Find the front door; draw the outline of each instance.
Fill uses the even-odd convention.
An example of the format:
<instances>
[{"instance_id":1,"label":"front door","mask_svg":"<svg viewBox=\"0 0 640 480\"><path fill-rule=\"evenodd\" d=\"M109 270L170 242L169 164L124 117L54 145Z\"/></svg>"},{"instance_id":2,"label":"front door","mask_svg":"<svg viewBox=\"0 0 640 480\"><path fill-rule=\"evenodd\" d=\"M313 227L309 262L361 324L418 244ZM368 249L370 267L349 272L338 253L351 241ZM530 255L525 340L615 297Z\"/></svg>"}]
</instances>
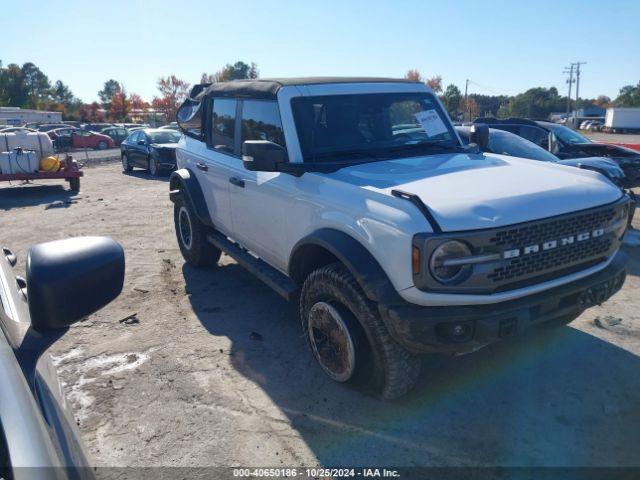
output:
<instances>
[{"instance_id":1,"label":"front door","mask_svg":"<svg viewBox=\"0 0 640 480\"><path fill-rule=\"evenodd\" d=\"M286 248L286 215L288 204L292 199L288 192L294 179L291 175L275 172L255 172L246 170L240 160L234 164L229 178L230 200L234 235L246 247L271 264L285 270L288 259ZM277 102L269 100L243 100L241 108L241 142L248 140L266 140L285 147L284 136Z\"/></svg>"}]
</instances>

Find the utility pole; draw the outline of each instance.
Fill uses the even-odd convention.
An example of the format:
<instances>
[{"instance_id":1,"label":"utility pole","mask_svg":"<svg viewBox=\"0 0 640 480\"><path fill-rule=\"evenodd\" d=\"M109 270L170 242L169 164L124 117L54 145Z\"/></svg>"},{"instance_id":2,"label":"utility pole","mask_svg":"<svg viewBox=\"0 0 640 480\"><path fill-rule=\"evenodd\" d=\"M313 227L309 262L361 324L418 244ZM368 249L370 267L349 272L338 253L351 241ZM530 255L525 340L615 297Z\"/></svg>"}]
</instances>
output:
<instances>
[{"instance_id":1,"label":"utility pole","mask_svg":"<svg viewBox=\"0 0 640 480\"><path fill-rule=\"evenodd\" d=\"M573 76L574 68L575 64L571 62L570 67L565 67L565 69L562 73L569 73L569 78L567 81L569 87L567 98L567 104L566 111L567 117L568 119L570 113L571 107L571 97L572 85L574 81Z\"/></svg>"},{"instance_id":2,"label":"utility pole","mask_svg":"<svg viewBox=\"0 0 640 480\"><path fill-rule=\"evenodd\" d=\"M578 106L579 94L580 74L580 66L586 64L586 62L581 62L579 61L573 64L576 66L576 110Z\"/></svg>"},{"instance_id":3,"label":"utility pole","mask_svg":"<svg viewBox=\"0 0 640 480\"><path fill-rule=\"evenodd\" d=\"M464 95L465 103L465 109L463 121L470 121L469 116L470 118L470 113L468 101L468 89L469 79L466 80L465 89L465 97Z\"/></svg>"}]
</instances>

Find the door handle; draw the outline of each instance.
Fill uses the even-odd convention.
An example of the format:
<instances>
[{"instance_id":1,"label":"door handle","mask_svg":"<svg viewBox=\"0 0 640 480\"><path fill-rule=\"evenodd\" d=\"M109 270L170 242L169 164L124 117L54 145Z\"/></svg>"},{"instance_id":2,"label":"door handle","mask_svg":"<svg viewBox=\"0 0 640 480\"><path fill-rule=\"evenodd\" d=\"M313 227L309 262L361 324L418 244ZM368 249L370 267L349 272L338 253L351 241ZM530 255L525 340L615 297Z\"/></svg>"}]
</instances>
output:
<instances>
[{"instance_id":1,"label":"door handle","mask_svg":"<svg viewBox=\"0 0 640 480\"><path fill-rule=\"evenodd\" d=\"M204 171L208 171L208 167L205 163L201 162L197 162L199 163L196 163L196 167L201 170Z\"/></svg>"},{"instance_id":2,"label":"door handle","mask_svg":"<svg viewBox=\"0 0 640 480\"><path fill-rule=\"evenodd\" d=\"M230 177L229 180L230 183L241 188L244 188L245 186L245 181L237 177Z\"/></svg>"}]
</instances>

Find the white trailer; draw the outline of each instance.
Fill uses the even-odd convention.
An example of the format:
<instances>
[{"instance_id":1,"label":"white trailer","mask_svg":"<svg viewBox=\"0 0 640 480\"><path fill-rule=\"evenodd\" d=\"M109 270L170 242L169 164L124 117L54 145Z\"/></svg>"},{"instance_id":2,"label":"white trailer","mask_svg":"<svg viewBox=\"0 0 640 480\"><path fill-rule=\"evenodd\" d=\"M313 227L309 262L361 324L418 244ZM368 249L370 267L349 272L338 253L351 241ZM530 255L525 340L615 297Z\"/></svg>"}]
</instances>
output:
<instances>
[{"instance_id":1,"label":"white trailer","mask_svg":"<svg viewBox=\"0 0 640 480\"><path fill-rule=\"evenodd\" d=\"M15 126L24 125L28 123L62 123L62 112L45 111L28 109L23 109L19 107L0 107L0 125L5 126Z\"/></svg>"},{"instance_id":2,"label":"white trailer","mask_svg":"<svg viewBox=\"0 0 640 480\"><path fill-rule=\"evenodd\" d=\"M603 131L614 133L625 133L640 132L640 108L627 108L613 107L607 109Z\"/></svg>"}]
</instances>

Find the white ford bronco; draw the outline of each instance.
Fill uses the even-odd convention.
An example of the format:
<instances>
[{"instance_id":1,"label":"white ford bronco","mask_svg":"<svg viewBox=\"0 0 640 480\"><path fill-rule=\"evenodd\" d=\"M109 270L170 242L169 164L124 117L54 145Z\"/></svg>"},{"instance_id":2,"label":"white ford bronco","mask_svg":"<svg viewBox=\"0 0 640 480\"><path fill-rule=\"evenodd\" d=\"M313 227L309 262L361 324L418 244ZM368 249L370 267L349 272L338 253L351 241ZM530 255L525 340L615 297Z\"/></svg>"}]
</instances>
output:
<instances>
[{"instance_id":1,"label":"white ford bronco","mask_svg":"<svg viewBox=\"0 0 640 480\"><path fill-rule=\"evenodd\" d=\"M474 127L471 146L463 146L438 98L425 84L404 80L368 78L302 78L247 80L197 85L177 113L183 134L176 151L178 169L169 180L178 244L186 261L195 266L215 265L224 251L283 296L298 303L303 332L322 370L336 381L355 384L383 398L396 398L409 390L419 374L419 353L469 353L491 342L516 335L539 323L569 323L589 307L603 302L622 287L625 277L625 258L619 249L627 224L631 200L620 189L595 172L483 152L477 147L487 141L485 126Z\"/></svg>"}]
</instances>

